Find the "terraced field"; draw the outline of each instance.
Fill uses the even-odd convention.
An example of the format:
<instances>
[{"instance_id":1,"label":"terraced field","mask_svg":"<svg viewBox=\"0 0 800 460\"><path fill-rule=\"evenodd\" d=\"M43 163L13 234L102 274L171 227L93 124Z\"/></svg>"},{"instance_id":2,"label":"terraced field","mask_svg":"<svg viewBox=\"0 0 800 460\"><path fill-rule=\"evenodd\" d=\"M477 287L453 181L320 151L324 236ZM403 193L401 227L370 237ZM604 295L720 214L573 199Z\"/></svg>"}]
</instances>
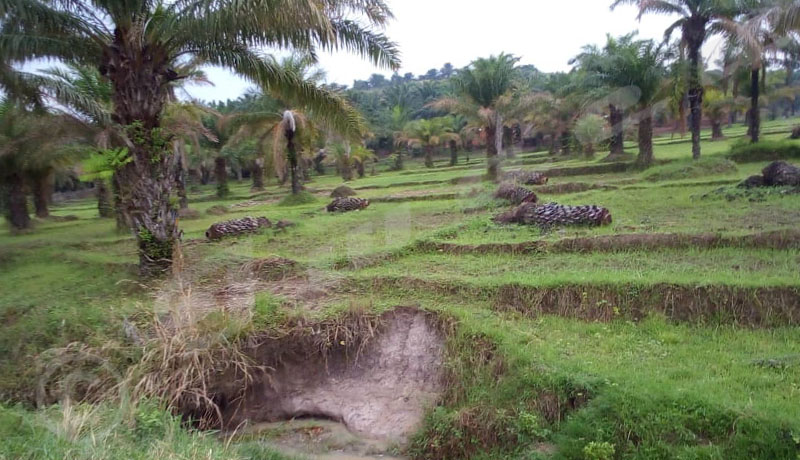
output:
<instances>
[{"instance_id":1,"label":"terraced field","mask_svg":"<svg viewBox=\"0 0 800 460\"><path fill-rule=\"evenodd\" d=\"M307 185L308 203L285 206L286 188L270 184L264 192L251 192L247 183L235 184L227 200L214 199L212 186L194 188L190 200L197 217L180 221L185 240L179 272L165 280L143 282L135 276L136 255L130 236L116 232L112 221L98 218L92 200L63 203L29 235L0 234L0 391L5 399L47 405L67 393L87 397L87 405L39 407L6 404L0 408L0 458L53 458L66 452L74 458L173 456L177 458L282 458L306 454L319 458L476 458L563 459L798 459L800 448L800 194L785 189L773 193L741 192L735 184L765 167L765 162L734 163L724 156L743 128L728 130L731 141L704 143L704 160L691 163L689 142L663 138L656 141L655 156L664 163L643 172L626 163L550 157L546 152L522 153L504 163L504 169L542 171L552 177L547 185L531 187L542 202L599 205L610 209L614 222L604 227L543 228L495 223L491 218L511 206L492 197L496 186L481 180L485 161L475 152L470 163L450 168L442 159L433 170L408 160L406 170L392 172L381 162L377 173L347 184L372 203L361 212L326 213L329 193L342 182L333 175L316 176ZM164 393L131 385L126 391L149 398L127 411L112 383L157 382L162 365L196 383L196 371L207 377L209 401L192 403L186 393L171 401L178 411L196 421L184 425L154 398L178 394L163 381ZM328 387L323 398L290 410L285 395L262 395L230 363L249 369L248 360L222 350L250 351L303 391ZM212 242L203 237L211 223L245 216L287 219L296 225ZM411 431L380 436L369 430L398 414L397 396L350 383L390 381L408 386L389 387L422 409ZM243 425L214 432L199 431L212 404ZM785 137L789 122L777 122L765 128L768 138ZM359 374L344 364L360 354L366 357ZM231 394L250 402L241 421ZM153 356L153 350L176 357L168 365ZM298 384L303 374L334 377ZM111 435L102 428L113 421L120 428ZM419 388L413 382L430 380L431 387ZM403 412L396 426L414 418ZM207 214L215 206L222 215Z\"/></svg>"}]
</instances>

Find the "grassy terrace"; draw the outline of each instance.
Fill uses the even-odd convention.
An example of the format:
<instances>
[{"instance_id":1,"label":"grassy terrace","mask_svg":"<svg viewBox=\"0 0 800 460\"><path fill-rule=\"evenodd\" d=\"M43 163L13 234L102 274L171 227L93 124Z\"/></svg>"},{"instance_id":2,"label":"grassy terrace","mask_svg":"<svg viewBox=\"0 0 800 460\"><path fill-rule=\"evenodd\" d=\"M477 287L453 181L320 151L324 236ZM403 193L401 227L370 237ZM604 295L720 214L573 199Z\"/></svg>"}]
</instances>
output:
<instances>
[{"instance_id":1,"label":"grassy terrace","mask_svg":"<svg viewBox=\"0 0 800 460\"><path fill-rule=\"evenodd\" d=\"M613 445L615 459L797 459L800 454L800 300L800 194L742 194L734 184L762 169L765 162L732 163L723 156L745 129L737 125L725 132L732 140L703 144L704 160L692 164L688 140L657 138L655 158L670 161L645 171L595 172L602 159L553 159L543 152L521 154L505 168L543 171L553 168L588 168L573 175L553 177L546 187L533 187L543 202L602 205L612 210L613 224L600 228L539 229L495 224L490 218L509 206L492 198L493 185L477 181L486 162L478 152L471 154L471 164L425 169L418 160L408 160L404 172L384 171L347 184L373 202L366 210L338 215L326 214L327 195L342 182L331 174L315 178L307 187L316 201L296 206L280 205L288 189L271 184L265 192L251 193L248 183L233 184L231 197L217 201L212 185L194 189L189 200L198 217L182 220L187 269L199 272L212 284L235 278L239 264L278 255L299 262L316 284L329 286L329 296L299 303L285 292L261 292L255 298L269 300L269 312L313 318L332 316L354 308L379 311L399 305L415 305L439 315L453 325L447 340L447 367L454 377L446 395L402 454L414 458L589 459L590 446ZM122 325L130 322L145 330L152 317L160 284L139 282L135 272L136 255L131 237L115 232L113 221L98 218L94 201L88 199L59 204L52 214L63 219L40 220L32 233L13 237L4 227L0 232L0 390L6 404L0 407L0 458L195 458L280 459L267 438L226 441L212 434L188 430L155 403L137 406L127 415L113 403L33 409L49 353L78 342L122 372L141 358ZM297 226L209 243L202 236L212 222L248 215L291 220ZM584 245L591 239L678 233L684 243L640 246ZM766 138L784 138L794 119L765 125ZM553 185L578 183L606 188L554 189ZM780 242L771 236L753 242L747 237L785 231ZM548 245L529 250L508 249L511 244ZM119 422L115 436L104 434L103 426ZM223 216L206 213L214 207L225 206ZM577 238L583 243L564 246L565 241ZM216 266L229 271L217 277Z\"/></svg>"}]
</instances>

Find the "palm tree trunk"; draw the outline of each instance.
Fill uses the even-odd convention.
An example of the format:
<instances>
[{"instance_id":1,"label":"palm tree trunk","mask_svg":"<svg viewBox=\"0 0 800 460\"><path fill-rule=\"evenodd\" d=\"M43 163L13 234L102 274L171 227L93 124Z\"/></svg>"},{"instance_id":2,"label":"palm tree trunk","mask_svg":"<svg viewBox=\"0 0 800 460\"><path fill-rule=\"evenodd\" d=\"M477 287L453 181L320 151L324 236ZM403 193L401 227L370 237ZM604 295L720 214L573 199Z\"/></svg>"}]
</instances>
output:
<instances>
[{"instance_id":1,"label":"palm tree trunk","mask_svg":"<svg viewBox=\"0 0 800 460\"><path fill-rule=\"evenodd\" d=\"M584 147L584 154L587 159L590 159L594 157L595 153L595 148L593 143L591 142L587 142Z\"/></svg>"},{"instance_id":2,"label":"palm tree trunk","mask_svg":"<svg viewBox=\"0 0 800 460\"><path fill-rule=\"evenodd\" d=\"M561 133L555 130L551 135L549 148L547 152L551 155L556 155L558 152L559 145Z\"/></svg>"},{"instance_id":3,"label":"palm tree trunk","mask_svg":"<svg viewBox=\"0 0 800 460\"><path fill-rule=\"evenodd\" d=\"M638 163L643 166L651 166L653 159L653 122L652 107L645 107L640 113L640 117L638 129L638 144L639 150Z\"/></svg>"},{"instance_id":4,"label":"palm tree trunk","mask_svg":"<svg viewBox=\"0 0 800 460\"><path fill-rule=\"evenodd\" d=\"M502 115L498 112L496 113L495 134L495 138L496 150L498 158L502 156L504 151L503 148L503 131L504 127Z\"/></svg>"},{"instance_id":5,"label":"palm tree trunk","mask_svg":"<svg viewBox=\"0 0 800 460\"><path fill-rule=\"evenodd\" d=\"M499 161L496 140L496 125L488 125L486 128L487 169L487 179L491 181L497 181L499 174Z\"/></svg>"},{"instance_id":6,"label":"palm tree trunk","mask_svg":"<svg viewBox=\"0 0 800 460\"><path fill-rule=\"evenodd\" d=\"M133 151L134 162L128 164L121 170L120 179L123 188L124 206L126 210L125 216L129 221L130 227L137 240L139 252L139 264L140 274L146 277L164 274L172 265L173 254L179 247L180 234L177 225L177 212L171 200L173 189L175 185L174 163L169 150L162 149L162 158L157 159L145 148L137 147ZM149 145L159 145L159 141Z\"/></svg>"},{"instance_id":7,"label":"palm tree trunk","mask_svg":"<svg viewBox=\"0 0 800 460\"><path fill-rule=\"evenodd\" d=\"M722 129L722 121L718 119L711 119L712 133L712 141L718 141L724 139L724 135Z\"/></svg>"},{"instance_id":8,"label":"palm tree trunk","mask_svg":"<svg viewBox=\"0 0 800 460\"><path fill-rule=\"evenodd\" d=\"M624 154L624 130L623 111L611 103L609 106L609 121L612 131L612 135L610 141L610 156L619 156Z\"/></svg>"},{"instance_id":9,"label":"palm tree trunk","mask_svg":"<svg viewBox=\"0 0 800 460\"><path fill-rule=\"evenodd\" d=\"M32 177L32 188L35 211L36 216L40 218L45 218L49 217L49 205L51 198L52 191L53 171L48 171L37 174Z\"/></svg>"},{"instance_id":10,"label":"palm tree trunk","mask_svg":"<svg viewBox=\"0 0 800 460\"><path fill-rule=\"evenodd\" d=\"M689 63L688 94L690 113L690 126L692 141L692 153L693 159L699 159L701 155L700 137L702 114L702 108L703 92L702 83L700 79L700 64L701 60L700 53L703 42L705 38L705 23L700 24L692 24L688 25L684 32L690 36L685 37L687 43Z\"/></svg>"},{"instance_id":11,"label":"palm tree trunk","mask_svg":"<svg viewBox=\"0 0 800 460\"><path fill-rule=\"evenodd\" d=\"M457 144L455 140L450 140L449 142L450 154L450 166L454 166L456 165L458 160L457 155Z\"/></svg>"},{"instance_id":12,"label":"palm tree trunk","mask_svg":"<svg viewBox=\"0 0 800 460\"><path fill-rule=\"evenodd\" d=\"M208 185L210 181L210 172L208 168L204 165L200 165L200 181L201 185Z\"/></svg>"},{"instance_id":13,"label":"palm tree trunk","mask_svg":"<svg viewBox=\"0 0 800 460\"><path fill-rule=\"evenodd\" d=\"M264 190L264 160L259 157L254 160L252 164L252 170L251 174L253 183L252 188L259 191Z\"/></svg>"},{"instance_id":14,"label":"palm tree trunk","mask_svg":"<svg viewBox=\"0 0 800 460\"><path fill-rule=\"evenodd\" d=\"M565 130L561 135L560 142L562 155L571 155L571 147L570 143L571 139L571 133L569 130Z\"/></svg>"},{"instance_id":15,"label":"palm tree trunk","mask_svg":"<svg viewBox=\"0 0 800 460\"><path fill-rule=\"evenodd\" d=\"M119 175L127 217L138 244L140 275L150 276L162 273L171 268L174 251L179 250L180 234L177 224L178 213L172 201L172 193L175 186L175 163L171 146L161 132L161 116L169 95L170 83L181 77L169 68L169 53L159 53L151 49L141 48L139 40L131 40L125 27L114 30L113 42L103 55L100 70L103 75L109 78L113 86L112 98L114 107L113 121L124 127L126 136L130 142L129 152L132 160L121 169Z\"/></svg>"},{"instance_id":16,"label":"palm tree trunk","mask_svg":"<svg viewBox=\"0 0 800 460\"><path fill-rule=\"evenodd\" d=\"M187 177L187 169L184 160L184 153L179 149L175 149L176 161L177 162L176 169L176 175L175 179L176 181L177 193L179 197L179 209L188 209L188 197L186 189Z\"/></svg>"},{"instance_id":17,"label":"palm tree trunk","mask_svg":"<svg viewBox=\"0 0 800 460\"><path fill-rule=\"evenodd\" d=\"M105 180L103 179L99 179L95 181L98 204L98 213L101 218L109 218L114 217L114 210L111 201L111 193Z\"/></svg>"},{"instance_id":18,"label":"palm tree trunk","mask_svg":"<svg viewBox=\"0 0 800 460\"><path fill-rule=\"evenodd\" d=\"M124 191L123 193L119 172L115 171L112 176L111 182L115 216L116 222L116 228L118 232L126 232L130 230L130 220L127 216L127 212L125 208L125 204L127 200L123 198Z\"/></svg>"},{"instance_id":19,"label":"palm tree trunk","mask_svg":"<svg viewBox=\"0 0 800 460\"><path fill-rule=\"evenodd\" d=\"M223 156L219 156L214 159L215 167L215 177L217 185L217 197L222 198L226 197L229 193L227 167L226 160Z\"/></svg>"},{"instance_id":20,"label":"palm tree trunk","mask_svg":"<svg viewBox=\"0 0 800 460\"><path fill-rule=\"evenodd\" d=\"M505 126L503 128L503 149L506 158L510 159L515 157L514 149L513 145L514 135L513 128Z\"/></svg>"},{"instance_id":21,"label":"palm tree trunk","mask_svg":"<svg viewBox=\"0 0 800 460\"><path fill-rule=\"evenodd\" d=\"M434 167L433 156L433 146L429 145L426 145L424 149L425 149L425 166L428 168L432 168Z\"/></svg>"},{"instance_id":22,"label":"palm tree trunk","mask_svg":"<svg viewBox=\"0 0 800 460\"><path fill-rule=\"evenodd\" d=\"M298 173L298 161L296 147L293 141L294 135L294 131L287 129L285 132L285 136L287 140L287 156L289 161L291 181L291 188L292 194L298 194L301 190Z\"/></svg>"},{"instance_id":23,"label":"palm tree trunk","mask_svg":"<svg viewBox=\"0 0 800 460\"><path fill-rule=\"evenodd\" d=\"M24 181L22 175L17 172L12 172L8 177L6 189L7 217L12 227L17 230L22 230L30 228L31 222L28 212L27 201L24 189Z\"/></svg>"},{"instance_id":24,"label":"palm tree trunk","mask_svg":"<svg viewBox=\"0 0 800 460\"><path fill-rule=\"evenodd\" d=\"M751 142L755 143L759 141L760 125L759 92L760 94L759 78L760 68L755 68L751 70L751 104L749 118L749 127Z\"/></svg>"}]
</instances>

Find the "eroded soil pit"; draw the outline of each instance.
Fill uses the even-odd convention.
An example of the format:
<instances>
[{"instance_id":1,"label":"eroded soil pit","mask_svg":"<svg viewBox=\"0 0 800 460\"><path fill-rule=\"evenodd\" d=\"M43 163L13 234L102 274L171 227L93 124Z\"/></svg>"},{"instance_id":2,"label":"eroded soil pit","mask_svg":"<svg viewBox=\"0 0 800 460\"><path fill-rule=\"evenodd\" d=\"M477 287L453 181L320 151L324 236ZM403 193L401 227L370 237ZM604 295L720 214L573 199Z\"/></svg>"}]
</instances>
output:
<instances>
[{"instance_id":1,"label":"eroded soil pit","mask_svg":"<svg viewBox=\"0 0 800 460\"><path fill-rule=\"evenodd\" d=\"M304 419L320 419L340 423L350 432L362 439L374 440L386 446L401 445L419 428L426 410L436 403L443 389L443 371L444 337L434 315L414 308L399 307L379 316L373 336L350 339L361 343L349 343L344 339L326 345L324 354L318 351L284 353L279 361L248 387L239 403L228 405L224 414L228 427L242 427L249 431L266 424ZM265 363L271 363L275 353L274 344L265 343L255 349L255 357ZM314 333L334 337L329 332L319 331Z\"/></svg>"}]
</instances>

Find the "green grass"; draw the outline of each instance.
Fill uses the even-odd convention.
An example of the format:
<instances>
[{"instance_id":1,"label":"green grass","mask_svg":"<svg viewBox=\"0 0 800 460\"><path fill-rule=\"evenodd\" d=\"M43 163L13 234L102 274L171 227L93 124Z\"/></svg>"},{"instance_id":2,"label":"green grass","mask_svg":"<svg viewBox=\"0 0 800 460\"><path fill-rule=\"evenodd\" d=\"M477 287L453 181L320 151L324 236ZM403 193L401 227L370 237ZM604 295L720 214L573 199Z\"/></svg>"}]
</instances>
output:
<instances>
[{"instance_id":1,"label":"green grass","mask_svg":"<svg viewBox=\"0 0 800 460\"><path fill-rule=\"evenodd\" d=\"M735 161L742 162L760 162L782 160L795 160L800 159L800 145L796 141L767 139L763 140L756 144L742 143L738 143L733 146L728 156Z\"/></svg>"},{"instance_id":2,"label":"green grass","mask_svg":"<svg viewBox=\"0 0 800 460\"><path fill-rule=\"evenodd\" d=\"M736 165L732 161L713 157L706 157L696 161L686 162L677 162L651 168L647 170L643 173L643 179L650 181L660 181L690 179L709 176L730 174L738 172Z\"/></svg>"},{"instance_id":3,"label":"green grass","mask_svg":"<svg viewBox=\"0 0 800 460\"><path fill-rule=\"evenodd\" d=\"M737 248L617 252L612 253L528 254L518 256L503 254L414 254L357 272L362 277L414 277L437 281L494 286L512 283L545 287L563 285L567 283L596 285L669 283L697 285L782 286L800 286L797 274L800 269L800 251L764 250L748 250ZM426 267L422 274L419 267Z\"/></svg>"},{"instance_id":4,"label":"green grass","mask_svg":"<svg viewBox=\"0 0 800 460\"><path fill-rule=\"evenodd\" d=\"M283 206L285 207L303 205L312 204L317 202L317 198L310 193L305 191L302 191L296 194L290 194L283 198L278 204L279 206Z\"/></svg>"},{"instance_id":5,"label":"green grass","mask_svg":"<svg viewBox=\"0 0 800 460\"><path fill-rule=\"evenodd\" d=\"M115 407L109 404L92 406L86 405L53 406L33 413L20 407L0 406L0 436L4 439L0 446L0 459L52 460L71 459L77 460L114 459L146 460L157 459L257 460L290 460L256 441L230 445L221 441L213 434L187 430L178 418L152 404L142 404L135 407Z\"/></svg>"},{"instance_id":6,"label":"green grass","mask_svg":"<svg viewBox=\"0 0 800 460\"><path fill-rule=\"evenodd\" d=\"M602 205L612 210L613 224L599 228L563 228L544 233L534 227L494 225L490 217L508 207L490 197L496 185L472 181L485 172L484 153L472 152L470 164L450 167L443 156L431 171L418 159L407 159L405 171L387 172L388 162L378 164L379 174L347 182L362 198L416 198L455 193L457 198L372 204L364 211L341 214L325 213L330 191L343 182L337 175L315 176L301 196L292 198L287 187L269 184L263 192L251 192L249 183L230 181L230 196L217 200L214 185L192 187L190 206L199 216L181 221L187 263L209 279L246 260L276 255L297 260L322 280L342 280L343 290L319 305L313 315L332 316L358 304L378 311L400 305L418 305L452 320L448 363L457 384L440 407L432 411L411 446L415 458L550 459L588 460L593 452L612 445L616 459L796 459L800 448L800 328L783 326L755 329L722 322L692 323L669 320L654 312L638 323L623 315L605 323L549 315L523 316L520 304L501 310L490 291L513 284L534 289L564 286L634 290L662 284L696 287L798 287L800 251L724 248L554 254L455 254L413 251L420 240L465 244L508 243L602 235L659 232L737 234L797 228L800 223L800 195L745 195L729 200L724 192L765 165L766 161L731 164L726 156L746 130L738 125L726 131L727 141L703 142L703 160L692 162L690 139L656 138L655 159L670 161L643 171L552 177L550 185L577 182L612 185L616 189L560 194L538 193L541 202ZM34 231L16 237L0 226L0 394L7 403L0 407L0 458L186 458L279 459L258 440L225 442L213 434L191 431L157 407L123 409L112 402L71 408L16 406L15 402L30 402L41 374L43 351L75 342L117 350L114 367L123 370L137 357L121 326L125 318L143 325L153 315L158 284L141 284L135 273L137 259L131 235L116 233L113 220L97 218L96 204L89 198L56 205L53 215L78 217L75 221L38 220ZM297 225L282 231L274 230L198 245L211 223L249 215L290 220ZM602 165L603 152L594 159L549 156L546 152L521 152L503 167L541 170ZM289 308L281 297L264 291L257 295L252 309L255 326L283 321ZM785 138L796 120L778 120L764 123L766 141ZM458 294L420 284L379 284L381 279L411 279L464 289ZM387 255L393 256L367 268L336 270L337 265ZM226 206L229 212L215 217L205 212L213 206ZM549 408L555 401L562 410L555 419Z\"/></svg>"}]
</instances>

